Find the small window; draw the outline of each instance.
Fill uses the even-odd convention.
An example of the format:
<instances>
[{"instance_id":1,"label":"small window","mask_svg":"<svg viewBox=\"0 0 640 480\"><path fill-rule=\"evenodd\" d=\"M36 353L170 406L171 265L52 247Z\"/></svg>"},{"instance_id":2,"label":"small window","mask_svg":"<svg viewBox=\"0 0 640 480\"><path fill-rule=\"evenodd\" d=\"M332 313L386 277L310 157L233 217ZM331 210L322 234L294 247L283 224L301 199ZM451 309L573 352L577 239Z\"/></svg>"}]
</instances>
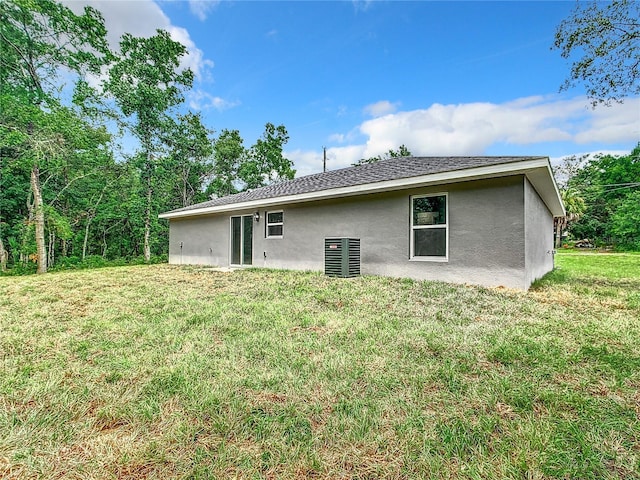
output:
<instances>
[{"instance_id":1,"label":"small window","mask_svg":"<svg viewBox=\"0 0 640 480\"><path fill-rule=\"evenodd\" d=\"M448 217L447 194L435 194L437 195L414 196L411 200L412 213L411 218L411 246L410 259L425 260L446 261L448 257Z\"/></svg>"},{"instance_id":2,"label":"small window","mask_svg":"<svg viewBox=\"0 0 640 480\"><path fill-rule=\"evenodd\" d=\"M267 212L266 219L267 217L266 226L266 238L283 238L283 211L276 211L274 212Z\"/></svg>"}]
</instances>

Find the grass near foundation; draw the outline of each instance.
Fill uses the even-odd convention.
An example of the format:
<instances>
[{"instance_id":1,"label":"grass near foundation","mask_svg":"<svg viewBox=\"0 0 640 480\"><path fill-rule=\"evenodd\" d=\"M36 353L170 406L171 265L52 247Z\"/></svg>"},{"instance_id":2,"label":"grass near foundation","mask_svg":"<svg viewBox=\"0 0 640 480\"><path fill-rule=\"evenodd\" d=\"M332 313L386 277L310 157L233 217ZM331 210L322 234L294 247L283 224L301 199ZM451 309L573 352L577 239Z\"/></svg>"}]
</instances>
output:
<instances>
[{"instance_id":1,"label":"grass near foundation","mask_svg":"<svg viewBox=\"0 0 640 480\"><path fill-rule=\"evenodd\" d=\"M315 273L268 271L213 272L163 265L127 267L0 279L0 479L265 478L469 478L575 479L640 478L640 255L566 255L557 256L558 269L527 293L384 278L330 279Z\"/></svg>"}]
</instances>

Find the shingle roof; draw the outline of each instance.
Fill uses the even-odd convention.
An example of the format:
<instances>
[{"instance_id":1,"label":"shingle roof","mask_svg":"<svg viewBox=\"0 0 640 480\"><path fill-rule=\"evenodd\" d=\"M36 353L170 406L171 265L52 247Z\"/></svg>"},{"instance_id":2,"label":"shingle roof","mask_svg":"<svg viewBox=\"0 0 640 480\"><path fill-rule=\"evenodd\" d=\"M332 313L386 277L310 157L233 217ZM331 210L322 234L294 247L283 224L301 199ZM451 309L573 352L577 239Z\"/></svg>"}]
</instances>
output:
<instances>
[{"instance_id":1,"label":"shingle roof","mask_svg":"<svg viewBox=\"0 0 640 480\"><path fill-rule=\"evenodd\" d=\"M170 214L203 208L237 204L246 202L321 191L337 188L355 186L379 182L481 167L540 159L545 157L501 156L492 157L408 157L392 158L373 163L310 175L276 183L256 189L236 194L218 198L172 211Z\"/></svg>"}]
</instances>

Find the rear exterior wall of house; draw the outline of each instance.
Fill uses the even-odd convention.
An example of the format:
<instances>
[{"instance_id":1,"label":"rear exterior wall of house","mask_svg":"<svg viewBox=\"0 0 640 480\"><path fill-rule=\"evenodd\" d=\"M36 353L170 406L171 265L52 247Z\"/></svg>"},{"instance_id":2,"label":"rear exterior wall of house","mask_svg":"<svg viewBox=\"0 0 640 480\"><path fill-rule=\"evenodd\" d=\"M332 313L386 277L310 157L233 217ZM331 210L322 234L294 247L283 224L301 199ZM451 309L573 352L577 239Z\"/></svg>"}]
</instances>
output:
<instances>
[{"instance_id":1,"label":"rear exterior wall of house","mask_svg":"<svg viewBox=\"0 0 640 480\"><path fill-rule=\"evenodd\" d=\"M338 237L359 238L361 243L361 273L368 274L526 289L533 280L553 268L553 257L548 254L552 241L552 217L544 204L523 175L495 179L456 183L375 194L361 195L336 199L274 206L257 210L231 212L171 220L169 260L173 264L193 264L230 266L230 216L261 214L258 221L253 220L252 266L259 267L324 271L324 239ZM448 250L446 260L411 259L411 236L412 196L446 194L448 214ZM268 238L266 221L268 212L282 212L282 238Z\"/></svg>"}]
</instances>

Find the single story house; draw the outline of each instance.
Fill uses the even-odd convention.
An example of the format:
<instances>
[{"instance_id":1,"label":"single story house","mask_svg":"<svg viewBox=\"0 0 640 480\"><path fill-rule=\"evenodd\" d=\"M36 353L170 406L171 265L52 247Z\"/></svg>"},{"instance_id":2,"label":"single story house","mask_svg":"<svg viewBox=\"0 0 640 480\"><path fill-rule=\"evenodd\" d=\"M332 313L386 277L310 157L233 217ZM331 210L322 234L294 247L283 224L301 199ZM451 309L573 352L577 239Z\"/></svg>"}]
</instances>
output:
<instances>
[{"instance_id":1,"label":"single story house","mask_svg":"<svg viewBox=\"0 0 640 480\"><path fill-rule=\"evenodd\" d=\"M170 264L195 264L238 267L246 266L323 271L325 266L325 238L356 238L360 240L360 266L362 274L368 274L525 289L554 267L553 219L566 213L547 157L484 157L405 157L310 175L163 213L159 216L170 221L169 260Z\"/></svg>"}]
</instances>

